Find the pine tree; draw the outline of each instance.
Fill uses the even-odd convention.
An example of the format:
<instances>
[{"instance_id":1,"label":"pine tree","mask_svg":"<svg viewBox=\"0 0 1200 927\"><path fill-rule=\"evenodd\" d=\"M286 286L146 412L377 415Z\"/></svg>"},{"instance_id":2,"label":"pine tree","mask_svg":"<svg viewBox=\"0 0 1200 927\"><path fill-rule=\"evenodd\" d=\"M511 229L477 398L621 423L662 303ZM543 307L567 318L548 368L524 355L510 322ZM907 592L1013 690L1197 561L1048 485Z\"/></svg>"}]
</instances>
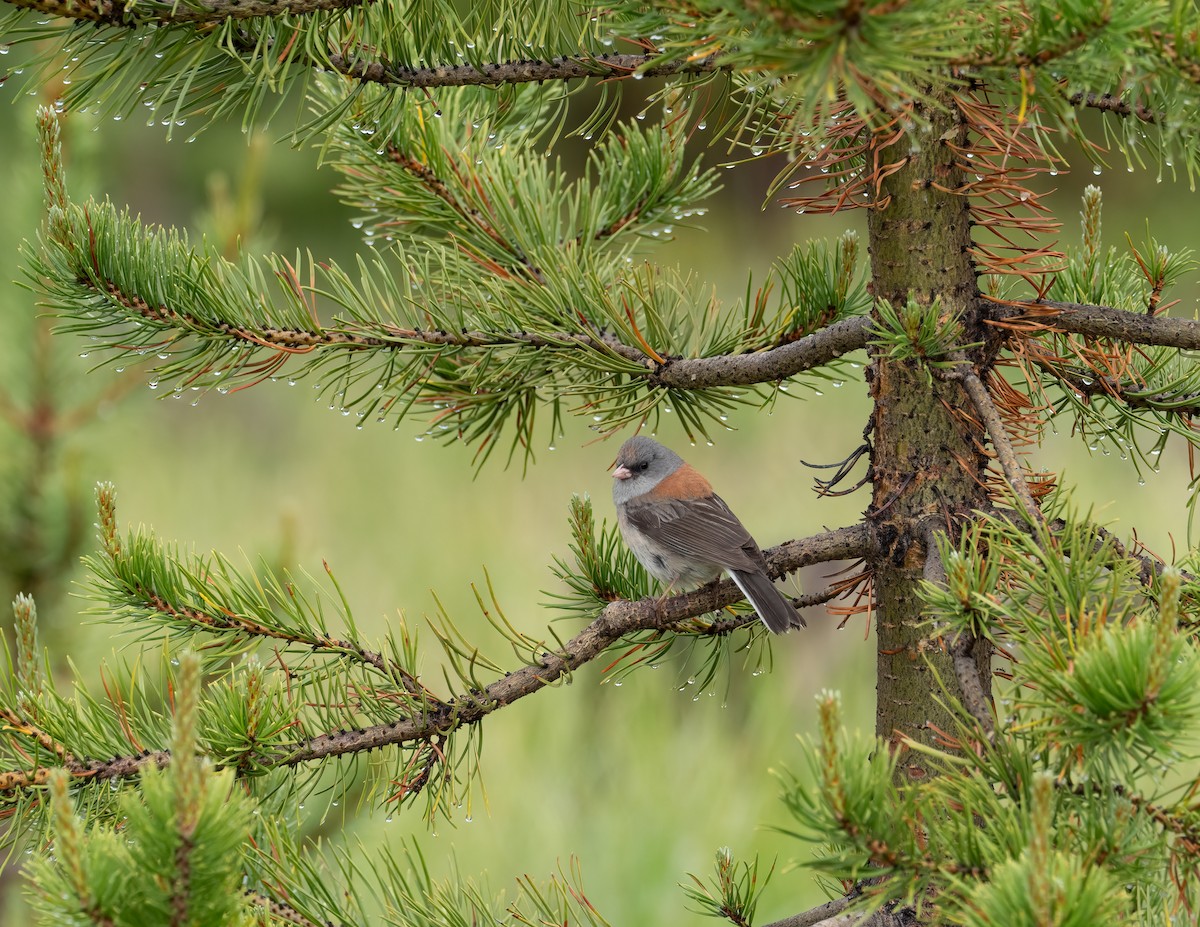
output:
<instances>
[{"instance_id":1,"label":"pine tree","mask_svg":"<svg viewBox=\"0 0 1200 927\"><path fill-rule=\"evenodd\" d=\"M864 350L872 410L861 448L822 484L828 494L870 486L863 521L768 550L774 576L834 560L861 560L861 571L796 605L846 597L872 612L878 643L876 732L867 738L843 727L836 694L819 694L820 736L808 748L814 778L784 777L796 839L818 844L832 900L785 923L1076 925L1192 921L1200 901L1200 820L1194 799L1200 708L1195 552L1171 564L1080 512L1052 474L1030 470L1026 450L1060 422L1084 441L1116 446L1137 476L1172 441L1195 445L1200 323L1169 315L1171 286L1193 267L1189 252L1148 238L1121 251L1102 246L1100 190L1084 194L1082 248L1055 251L1055 219L1035 180L1066 168L1065 139L1081 143L1084 159L1194 176L1200 164L1200 14L1191 2L1040 4L913 2L474 3L403 2L18 0L0 27L0 41L34 49L25 76L66 71L61 107L126 115L146 103L174 133L219 119L271 117L289 95L307 101L295 138L317 141L377 249L352 267L276 255L228 257L178 231L151 228L109 203L71 197L52 108L40 116L48 213L26 267L46 306L108 357L142 361L163 388L247 389L273 377L311 378L333 405L364 422L424 418L431 434L528 467L537 435L571 415L587 416L606 437L654 427L669 413L689 435L704 436L800 377L849 375L848 355ZM101 550L88 560L93 607L136 628L164 661L162 691L127 677L99 695L64 691L44 672L31 600L16 601L17 643L0 699L7 841L33 849L32 884L47 923L371 923L378 898L390 924L604 923L572 869L502 910L470 880L433 884L419 860L345 858L330 868L289 831L290 810L319 784L313 770L363 771L436 816L470 789L489 716L597 661L694 645L711 671L729 652L769 645L730 581L663 596L583 498L570 506L571 558L558 561L562 607L580 621L573 637L529 637L482 594L479 604L516 656L486 657L446 616L439 629L445 684L421 678L415 640L402 625L378 644L361 639L345 601L288 574L180 552L147 531L121 532L111 485L98 489ZM866 209L867 238L795 246L739 304L721 305L699 281L645 256L643 245L698 214L717 181L693 143L702 132L751 160L773 155L782 165L770 197L807 214ZM694 907L748 925L764 886L757 864L719 853L715 875L688 890ZM569 131L591 145L585 171L575 177L545 156Z\"/></svg>"}]
</instances>

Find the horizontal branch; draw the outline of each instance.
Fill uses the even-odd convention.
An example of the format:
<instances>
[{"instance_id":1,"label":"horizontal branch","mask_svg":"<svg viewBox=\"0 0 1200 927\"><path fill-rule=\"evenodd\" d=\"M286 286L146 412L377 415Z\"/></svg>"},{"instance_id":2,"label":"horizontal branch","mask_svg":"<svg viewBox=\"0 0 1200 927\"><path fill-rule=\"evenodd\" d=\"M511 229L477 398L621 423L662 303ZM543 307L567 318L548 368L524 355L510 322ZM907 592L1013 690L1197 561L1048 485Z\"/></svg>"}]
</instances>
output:
<instances>
[{"instance_id":1,"label":"horizontal branch","mask_svg":"<svg viewBox=\"0 0 1200 927\"><path fill-rule=\"evenodd\" d=\"M412 329L386 324L308 329L246 326L203 318L172 307L151 305L139 295L124 293L112 282L106 285L108 296L146 320L202 335L234 339L249 348L272 348L286 354L303 354L326 347L354 350L396 350L415 343L437 347L484 348L518 346L557 350L585 349L615 355L642 366L652 388L695 389L777 382L867 346L869 319L861 316L844 319L790 343L767 350L702 358L669 357L664 359L649 357L643 349L621 342L612 332L574 333L512 331L492 332L465 329L458 331Z\"/></svg>"},{"instance_id":2,"label":"horizontal branch","mask_svg":"<svg viewBox=\"0 0 1200 927\"><path fill-rule=\"evenodd\" d=\"M662 599L655 597L635 601L617 600L606 606L597 618L558 650L544 652L538 663L525 666L498 679L481 690L472 691L394 722L324 734L275 749L256 759L258 768L287 767L406 743L434 741L542 689L601 656L608 647L626 635L645 630L670 630L681 622L720 609L744 598L739 588L728 579L691 592ZM869 537L866 525L860 524L785 543L766 552L769 573L774 578L816 563L861 558L868 553ZM76 761L67 768L76 779L116 780L137 775L144 766L166 766L171 759L168 751L147 752L97 761ZM23 790L44 782L50 768L40 766L31 770L0 771L0 793Z\"/></svg>"},{"instance_id":3,"label":"horizontal branch","mask_svg":"<svg viewBox=\"0 0 1200 927\"><path fill-rule=\"evenodd\" d=\"M782 380L808 369L814 368L855 350L865 348L868 340L869 318L856 316L834 323L796 341L761 352L701 358L669 358L651 374L650 381L651 386L681 389L697 389L720 386L750 385Z\"/></svg>"},{"instance_id":4,"label":"horizontal branch","mask_svg":"<svg viewBox=\"0 0 1200 927\"><path fill-rule=\"evenodd\" d=\"M556 652L546 651L538 664L528 665L493 682L482 691L461 696L444 709L391 724L319 736L276 753L276 765L292 765L399 743L425 740L481 720L485 716L543 688L600 656L609 646L627 634L648 630L666 630L682 621L715 611L742 599L742 592L730 579L663 600L652 597L634 602L619 600L608 605L594 621ZM865 556L869 534L862 524L790 542L767 552L768 571L774 578L811 564Z\"/></svg>"},{"instance_id":5,"label":"horizontal branch","mask_svg":"<svg viewBox=\"0 0 1200 927\"><path fill-rule=\"evenodd\" d=\"M1147 315L1104 306L1046 300L1002 302L981 298L980 305L989 321L1003 326L1035 330L1039 327L1101 338L1109 338L1138 344L1166 346L1190 350L1200 349L1200 320Z\"/></svg>"},{"instance_id":6,"label":"horizontal branch","mask_svg":"<svg viewBox=\"0 0 1200 927\"><path fill-rule=\"evenodd\" d=\"M1071 105L1094 109L1126 118L1133 117L1146 124L1157 124L1163 119L1162 114L1142 104L1132 103L1110 93L1102 93L1079 91L1067 95L1067 100Z\"/></svg>"},{"instance_id":7,"label":"horizontal branch","mask_svg":"<svg viewBox=\"0 0 1200 927\"><path fill-rule=\"evenodd\" d=\"M240 20L260 17L307 15L322 11L355 8L364 5L364 0L190 0L186 3L158 3L141 0L132 9L123 0L8 0L14 6L64 18L119 26L134 23L154 23L162 25L218 23L229 19Z\"/></svg>"},{"instance_id":8,"label":"horizontal branch","mask_svg":"<svg viewBox=\"0 0 1200 927\"><path fill-rule=\"evenodd\" d=\"M634 76L649 77L707 73L719 70L715 56L670 61L649 65L660 56L645 54L617 54L558 56L547 60L514 60L480 65L465 64L412 67L379 61L365 61L350 55L334 54L329 57L330 67L344 75L363 82L426 89L462 86L484 86L579 79L583 78L620 79Z\"/></svg>"}]
</instances>

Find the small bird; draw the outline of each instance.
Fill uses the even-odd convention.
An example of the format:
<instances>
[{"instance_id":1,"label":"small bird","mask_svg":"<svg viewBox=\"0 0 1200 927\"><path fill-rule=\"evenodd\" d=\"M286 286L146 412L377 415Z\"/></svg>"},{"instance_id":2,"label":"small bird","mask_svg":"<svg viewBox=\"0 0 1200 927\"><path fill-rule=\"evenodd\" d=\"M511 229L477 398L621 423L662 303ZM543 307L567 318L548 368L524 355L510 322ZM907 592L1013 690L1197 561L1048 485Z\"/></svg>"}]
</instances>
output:
<instances>
[{"instance_id":1,"label":"small bird","mask_svg":"<svg viewBox=\"0 0 1200 927\"><path fill-rule=\"evenodd\" d=\"M636 557L656 579L670 586L696 586L710 581L726 570L769 629L777 634L805 621L771 582L763 553L744 526L701 474L670 450L647 436L633 436L621 446L614 471L613 497L623 538Z\"/></svg>"}]
</instances>

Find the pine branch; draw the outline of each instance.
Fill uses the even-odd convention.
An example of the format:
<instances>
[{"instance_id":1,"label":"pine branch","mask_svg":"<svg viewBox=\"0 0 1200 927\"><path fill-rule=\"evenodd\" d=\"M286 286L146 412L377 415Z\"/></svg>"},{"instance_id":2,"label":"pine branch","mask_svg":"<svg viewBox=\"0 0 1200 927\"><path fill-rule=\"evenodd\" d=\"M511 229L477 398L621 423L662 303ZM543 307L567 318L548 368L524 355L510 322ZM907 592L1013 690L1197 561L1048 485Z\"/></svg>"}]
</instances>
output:
<instances>
[{"instance_id":1,"label":"pine branch","mask_svg":"<svg viewBox=\"0 0 1200 927\"><path fill-rule=\"evenodd\" d=\"M1081 106L1098 110L1105 113L1109 113L1125 118L1133 117L1143 123L1152 125L1160 123L1164 117L1163 113L1140 103L1132 103L1109 92L1100 93L1080 90L1072 93L1065 99L1073 106Z\"/></svg>"},{"instance_id":2,"label":"pine branch","mask_svg":"<svg viewBox=\"0 0 1200 927\"><path fill-rule=\"evenodd\" d=\"M425 330L404 328L380 322L373 325L363 322L347 327L278 328L271 326L253 327L217 320L199 318L186 311L161 305L153 307L138 295L121 293L113 282L106 287L109 296L144 319L185 332L200 332L251 348L276 349L280 363L290 355L331 348L355 351L395 351L412 344L461 348L520 346L536 349L583 350L615 355L643 366L648 386L689 390L777 382L867 346L869 321L865 316L844 319L796 341L765 351L697 358L647 356L646 349L623 343L611 332L598 331L594 334Z\"/></svg>"},{"instance_id":3,"label":"pine branch","mask_svg":"<svg viewBox=\"0 0 1200 927\"><path fill-rule=\"evenodd\" d=\"M172 4L141 0L135 5L116 0L10 0L13 6L71 20L91 22L101 25L126 26L153 23L160 26L186 24L197 25L221 23L228 20L241 20L261 17L302 16L322 11L351 9L364 5L364 0L191 0L187 3Z\"/></svg>"},{"instance_id":4,"label":"pine branch","mask_svg":"<svg viewBox=\"0 0 1200 927\"><path fill-rule=\"evenodd\" d=\"M981 297L980 306L989 322L1002 327L1033 333L1043 330L1055 330L1099 338L1110 338L1132 343L1173 347L1189 350L1200 349L1200 320L1138 314L1106 306L1044 300L1003 302Z\"/></svg>"},{"instance_id":5,"label":"pine branch","mask_svg":"<svg viewBox=\"0 0 1200 927\"><path fill-rule=\"evenodd\" d=\"M652 387L667 387L677 389L697 389L725 386L749 385L780 381L806 370L823 365L836 358L865 347L868 341L869 321L868 317L851 317L834 323L796 341L761 352L698 358L667 358L648 375L648 384ZM649 367L652 361L643 358L643 362Z\"/></svg>"},{"instance_id":6,"label":"pine branch","mask_svg":"<svg viewBox=\"0 0 1200 927\"><path fill-rule=\"evenodd\" d=\"M102 289L107 297L141 319L178 332L177 337L192 334L239 345L251 351L266 348L276 352L273 360L250 364L248 353L243 354L241 366L276 374L288 358L329 349L356 352L395 352L414 345L436 347L478 349L513 346L560 351L584 351L616 356L644 367L643 376L651 387L692 390L728 386L741 386L780 381L866 346L868 319L860 315L842 320L792 342L763 351L698 358L648 356L646 348L624 343L612 332L597 330L591 333L509 331L498 332L464 329L460 331L410 329L382 322L361 321L341 326L299 328L268 325L254 326L197 315L185 309L161 304L153 305L138 293L125 291L113 280L80 280L79 285L94 291Z\"/></svg>"},{"instance_id":7,"label":"pine branch","mask_svg":"<svg viewBox=\"0 0 1200 927\"><path fill-rule=\"evenodd\" d=\"M455 730L479 723L489 714L538 691L597 658L623 636L645 630L669 630L681 621L718 610L743 598L735 583L728 580L665 599L654 597L635 602L621 600L610 603L595 620L556 651L543 651L539 661L507 674L488 685L433 706L425 705L409 717L360 729L331 732L296 743L274 746L254 761L258 769L288 767L405 743L420 742L435 744ZM777 577L811 564L864 557L868 540L867 528L861 524L786 543L766 552L770 576ZM97 761L85 761L69 771L73 777L98 781L128 778L147 766L165 767L170 761L170 751L154 751ZM0 793L22 792L46 780L50 769L40 768L0 772Z\"/></svg>"},{"instance_id":8,"label":"pine branch","mask_svg":"<svg viewBox=\"0 0 1200 927\"><path fill-rule=\"evenodd\" d=\"M1200 853L1200 824L1193 817L1183 816L1169 809L1163 807L1131 791L1121 783L1117 783L1112 786L1111 791L1130 803L1133 807L1144 814L1165 831L1175 834L1183 840L1189 853L1194 854ZM1083 797L1090 795L1103 795L1105 791L1103 784L1094 782L1087 785L1078 784L1071 786L1072 792Z\"/></svg>"},{"instance_id":9,"label":"pine branch","mask_svg":"<svg viewBox=\"0 0 1200 927\"><path fill-rule=\"evenodd\" d=\"M481 691L466 693L443 707L410 719L359 730L322 735L276 752L273 764L289 766L400 743L438 738L457 728L478 722L492 712L538 691L603 654L609 646L627 634L645 630L665 630L682 621L717 610L742 599L742 593L733 582L727 580L663 600L654 597L634 602L620 600L609 604L593 622L556 652L544 652L538 664L528 665L493 682ZM786 543L767 552L769 576L776 577L812 563L855 558L864 554L867 535L866 526L858 525Z\"/></svg>"},{"instance_id":10,"label":"pine branch","mask_svg":"<svg viewBox=\"0 0 1200 927\"><path fill-rule=\"evenodd\" d=\"M526 60L489 63L479 66L468 64L413 67L380 61L365 61L360 57L343 54L331 54L328 61L335 71L362 82L425 89L467 86L491 86L591 78L602 80L703 74L727 69L717 64L716 54L698 58L662 61L660 55L615 54L559 56L548 60Z\"/></svg>"},{"instance_id":11,"label":"pine branch","mask_svg":"<svg viewBox=\"0 0 1200 927\"><path fill-rule=\"evenodd\" d=\"M154 591L136 587L131 592L142 599L142 607L174 621L215 632L226 631L238 632L247 636L279 641L311 647L313 651L342 655L373 668L388 679L400 681L410 693L423 699L430 698L432 694L421 685L413 674L392 660L386 659L381 653L367 648L358 641L297 629L270 627L244 615L236 614L219 608L209 611L170 601Z\"/></svg>"},{"instance_id":12,"label":"pine branch","mask_svg":"<svg viewBox=\"0 0 1200 927\"><path fill-rule=\"evenodd\" d=\"M856 897L857 893L832 899L807 911L794 914L766 925L764 927L815 927L821 923L840 914L851 902Z\"/></svg>"},{"instance_id":13,"label":"pine branch","mask_svg":"<svg viewBox=\"0 0 1200 927\"><path fill-rule=\"evenodd\" d=\"M1054 44L1049 45L1037 40L1038 51L1028 52L1016 47L1010 48L999 54L991 53L979 54L975 49L966 55L952 59L953 66L964 69L987 68L999 67L1013 70L1038 68L1050 65L1088 45L1108 28L1111 22L1111 11L1106 7L1097 7L1088 11L1095 20L1082 23L1083 27L1059 36ZM1008 37L1014 44L1024 41L1029 23L1022 17L1012 17L1011 22L1013 30Z\"/></svg>"},{"instance_id":14,"label":"pine branch","mask_svg":"<svg viewBox=\"0 0 1200 927\"><path fill-rule=\"evenodd\" d=\"M102 781L112 781L130 778L138 775L147 767L165 768L170 762L170 751L160 750L122 756L115 756L110 759L77 761L76 766L64 766L74 779ZM54 767L39 766L28 770L12 770L0 771L0 793L19 792L42 786Z\"/></svg>"}]
</instances>

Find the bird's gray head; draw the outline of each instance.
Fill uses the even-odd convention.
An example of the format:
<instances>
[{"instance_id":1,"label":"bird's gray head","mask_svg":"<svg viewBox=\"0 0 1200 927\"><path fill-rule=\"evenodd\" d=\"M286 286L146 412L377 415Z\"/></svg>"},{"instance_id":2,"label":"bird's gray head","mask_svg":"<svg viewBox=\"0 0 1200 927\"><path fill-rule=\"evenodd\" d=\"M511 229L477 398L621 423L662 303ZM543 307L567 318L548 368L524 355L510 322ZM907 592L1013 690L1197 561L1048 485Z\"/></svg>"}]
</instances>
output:
<instances>
[{"instance_id":1,"label":"bird's gray head","mask_svg":"<svg viewBox=\"0 0 1200 927\"><path fill-rule=\"evenodd\" d=\"M649 437L639 435L629 439L620 448L612 475L614 479L613 494L615 504L620 504L651 490L663 479L675 471L684 462L678 455Z\"/></svg>"}]
</instances>

